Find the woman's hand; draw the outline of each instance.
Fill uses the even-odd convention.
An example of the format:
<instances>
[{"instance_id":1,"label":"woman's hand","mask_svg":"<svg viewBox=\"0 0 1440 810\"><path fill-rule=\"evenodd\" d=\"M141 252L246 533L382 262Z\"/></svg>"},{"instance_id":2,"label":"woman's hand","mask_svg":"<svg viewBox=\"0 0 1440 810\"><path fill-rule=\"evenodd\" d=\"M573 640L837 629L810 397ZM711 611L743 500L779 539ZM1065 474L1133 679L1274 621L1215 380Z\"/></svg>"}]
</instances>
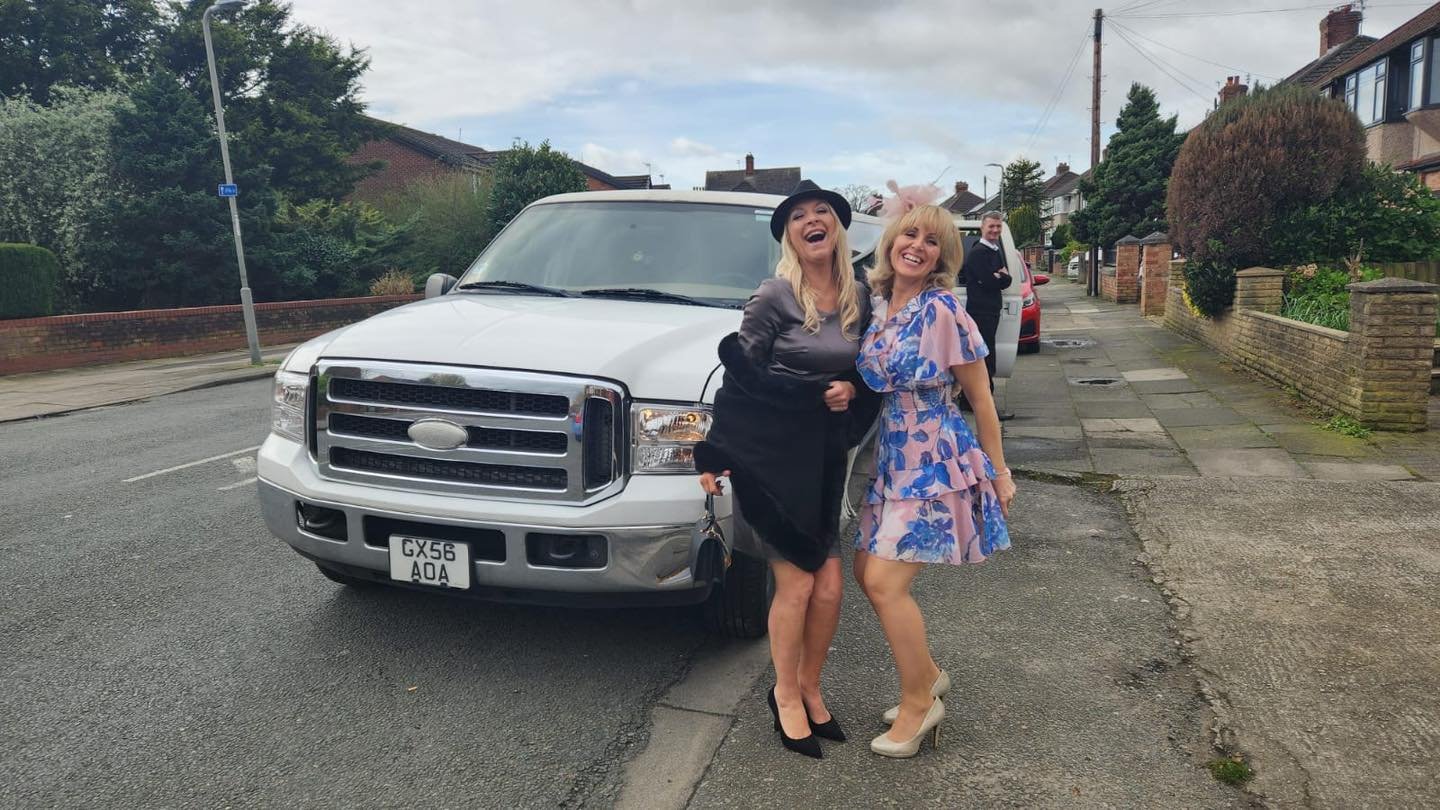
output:
<instances>
[{"instance_id":1,"label":"woman's hand","mask_svg":"<svg viewBox=\"0 0 1440 810\"><path fill-rule=\"evenodd\" d=\"M721 477L730 477L730 470L725 470L719 476L710 472L705 472L700 475L700 485L705 492L710 495L723 495L723 485L718 479Z\"/></svg>"},{"instance_id":2,"label":"woman's hand","mask_svg":"<svg viewBox=\"0 0 1440 810\"><path fill-rule=\"evenodd\" d=\"M856 395L856 389L852 383L837 380L829 383L824 395L825 405L833 412L843 412L847 410L850 402Z\"/></svg>"},{"instance_id":3,"label":"woman's hand","mask_svg":"<svg viewBox=\"0 0 1440 810\"><path fill-rule=\"evenodd\" d=\"M1007 471L993 480L993 486L1004 515L1008 519L1010 506L1016 494L1016 487L1013 480L1013 476Z\"/></svg>"}]
</instances>

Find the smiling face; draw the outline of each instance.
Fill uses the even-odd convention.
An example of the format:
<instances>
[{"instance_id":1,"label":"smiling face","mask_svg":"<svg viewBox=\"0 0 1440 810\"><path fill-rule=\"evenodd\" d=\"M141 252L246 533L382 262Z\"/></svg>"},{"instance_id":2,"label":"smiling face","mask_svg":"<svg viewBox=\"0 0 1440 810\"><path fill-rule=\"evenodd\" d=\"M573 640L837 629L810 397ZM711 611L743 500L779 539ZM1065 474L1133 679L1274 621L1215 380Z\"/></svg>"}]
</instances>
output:
<instances>
[{"instance_id":1,"label":"smiling face","mask_svg":"<svg viewBox=\"0 0 1440 810\"><path fill-rule=\"evenodd\" d=\"M918 222L903 229L896 237L890 251L889 260L897 279L901 279L911 284L924 282L936 268L941 256L941 235L931 230L923 223Z\"/></svg>"},{"instance_id":2,"label":"smiling face","mask_svg":"<svg viewBox=\"0 0 1440 810\"><path fill-rule=\"evenodd\" d=\"M789 213L786 225L786 237L803 264L828 262L833 257L840 224L829 204L824 199L808 199L797 202Z\"/></svg>"},{"instance_id":3,"label":"smiling face","mask_svg":"<svg viewBox=\"0 0 1440 810\"><path fill-rule=\"evenodd\" d=\"M999 244L1001 236L1002 223L1000 219L994 218L982 220L981 231L982 238L992 243Z\"/></svg>"}]
</instances>

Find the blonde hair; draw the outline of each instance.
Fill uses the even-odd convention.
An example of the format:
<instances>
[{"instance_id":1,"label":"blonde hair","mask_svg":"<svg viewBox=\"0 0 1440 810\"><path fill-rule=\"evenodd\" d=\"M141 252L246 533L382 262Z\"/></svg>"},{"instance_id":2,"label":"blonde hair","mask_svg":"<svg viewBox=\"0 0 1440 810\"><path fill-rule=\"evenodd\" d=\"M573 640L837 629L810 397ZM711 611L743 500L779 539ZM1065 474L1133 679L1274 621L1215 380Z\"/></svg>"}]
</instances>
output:
<instances>
[{"instance_id":1,"label":"blonde hair","mask_svg":"<svg viewBox=\"0 0 1440 810\"><path fill-rule=\"evenodd\" d=\"M842 332L848 341L857 339L861 330L860 315L859 285L856 281L846 231L832 211L830 215L837 228L832 267L833 276L838 293L838 309ZM807 284L797 252L790 241L788 226L782 234L781 255L774 270L776 276L789 282L804 314L803 328L811 334L817 334L821 327L815 291Z\"/></svg>"},{"instance_id":2,"label":"blonde hair","mask_svg":"<svg viewBox=\"0 0 1440 810\"><path fill-rule=\"evenodd\" d=\"M937 234L940 246L940 255L935 267L925 280L923 288L951 289L955 286L963 255L963 245L951 213L936 205L919 205L890 222L882 233L875 252L876 262L868 277L873 292L887 299L892 295L895 273L889 256L899 234L913 227L919 227Z\"/></svg>"}]
</instances>

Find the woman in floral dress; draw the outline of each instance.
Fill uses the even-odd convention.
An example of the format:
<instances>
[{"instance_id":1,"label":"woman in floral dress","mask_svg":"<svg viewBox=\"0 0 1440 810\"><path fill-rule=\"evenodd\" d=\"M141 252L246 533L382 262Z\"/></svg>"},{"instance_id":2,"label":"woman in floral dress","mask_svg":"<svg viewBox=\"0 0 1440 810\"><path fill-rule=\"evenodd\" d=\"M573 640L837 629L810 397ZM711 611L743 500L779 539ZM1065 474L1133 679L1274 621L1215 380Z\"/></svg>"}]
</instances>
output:
<instances>
[{"instance_id":1,"label":"woman in floral dress","mask_svg":"<svg viewBox=\"0 0 1440 810\"><path fill-rule=\"evenodd\" d=\"M1016 488L1004 464L1000 428L983 361L989 350L957 297L952 292L962 253L959 234L948 211L932 205L917 205L892 220L881 237L871 277L874 317L863 339L857 366L865 383L884 395L876 452L876 477L866 496L855 543L854 574L877 613L896 661L902 692L901 704L886 714L892 730L872 740L872 750L884 756L907 757L917 753L923 737L944 718L943 697L951 682L929 654L923 617L909 589L923 563L974 564L1009 546L1006 516ZM973 407L979 443L952 399L957 384Z\"/></svg>"}]
</instances>

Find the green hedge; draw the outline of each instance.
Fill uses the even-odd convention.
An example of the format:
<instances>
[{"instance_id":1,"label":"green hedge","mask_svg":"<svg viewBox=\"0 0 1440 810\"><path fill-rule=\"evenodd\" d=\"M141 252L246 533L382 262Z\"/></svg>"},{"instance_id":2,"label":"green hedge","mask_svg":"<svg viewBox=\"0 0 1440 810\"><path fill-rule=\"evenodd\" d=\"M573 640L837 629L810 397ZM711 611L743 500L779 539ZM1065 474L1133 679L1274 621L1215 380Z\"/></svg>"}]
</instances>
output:
<instances>
[{"instance_id":1,"label":"green hedge","mask_svg":"<svg viewBox=\"0 0 1440 810\"><path fill-rule=\"evenodd\" d=\"M47 316L53 313L54 296L60 273L59 263L55 255L47 249L31 244L0 243L0 319Z\"/></svg>"}]
</instances>

